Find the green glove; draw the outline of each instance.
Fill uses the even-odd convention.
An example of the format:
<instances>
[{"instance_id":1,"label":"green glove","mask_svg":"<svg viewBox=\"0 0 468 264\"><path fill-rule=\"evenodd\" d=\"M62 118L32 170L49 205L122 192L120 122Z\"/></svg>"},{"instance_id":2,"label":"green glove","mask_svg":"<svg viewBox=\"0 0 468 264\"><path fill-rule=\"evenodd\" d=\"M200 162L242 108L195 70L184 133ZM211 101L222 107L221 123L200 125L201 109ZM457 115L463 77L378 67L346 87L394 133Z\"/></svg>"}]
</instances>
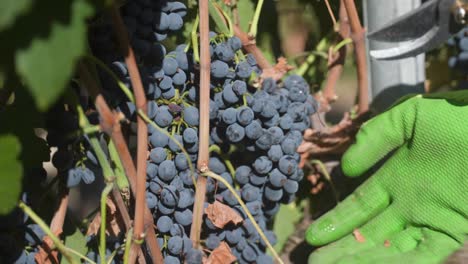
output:
<instances>
[{"instance_id":1,"label":"green glove","mask_svg":"<svg viewBox=\"0 0 468 264\"><path fill-rule=\"evenodd\" d=\"M309 263L439 263L464 244L468 231L468 114L467 91L444 94L446 100L437 95L412 97L366 123L357 135L357 140L343 156L342 167L345 174L351 177L356 177L368 171L373 165L393 151L392 155L379 169L376 173L335 208L313 223L307 230L306 239L312 245L322 245L339 240L314 252L309 258ZM451 99L461 96L465 99L457 101Z\"/></svg>"}]
</instances>

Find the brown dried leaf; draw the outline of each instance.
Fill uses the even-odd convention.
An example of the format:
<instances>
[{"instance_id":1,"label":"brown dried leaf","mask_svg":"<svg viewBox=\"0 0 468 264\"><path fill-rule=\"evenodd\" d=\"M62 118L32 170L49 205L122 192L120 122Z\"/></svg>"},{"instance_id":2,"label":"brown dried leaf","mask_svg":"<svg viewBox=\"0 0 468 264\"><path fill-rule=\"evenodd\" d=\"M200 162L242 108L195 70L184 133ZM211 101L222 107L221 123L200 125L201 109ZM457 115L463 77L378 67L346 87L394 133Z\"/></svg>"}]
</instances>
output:
<instances>
[{"instance_id":1,"label":"brown dried leaf","mask_svg":"<svg viewBox=\"0 0 468 264\"><path fill-rule=\"evenodd\" d=\"M232 254L232 253L230 248L226 242L221 242L219 246L215 249L212 252L208 258L205 263L208 264L227 264L232 263L238 259Z\"/></svg>"},{"instance_id":2,"label":"brown dried leaf","mask_svg":"<svg viewBox=\"0 0 468 264\"><path fill-rule=\"evenodd\" d=\"M107 199L106 204L107 213L106 233L113 236L118 236L121 230L124 230L124 224L120 216L117 212L116 206L111 199ZM101 224L101 216L99 211L89 225L86 235L97 235Z\"/></svg>"},{"instance_id":3,"label":"brown dried leaf","mask_svg":"<svg viewBox=\"0 0 468 264\"><path fill-rule=\"evenodd\" d=\"M263 70L263 72L261 76L261 79L271 78L275 80L279 80L288 72L293 69L293 67L287 63L287 59L283 57L279 57L277 61L278 61L276 65L272 67Z\"/></svg>"},{"instance_id":4,"label":"brown dried leaf","mask_svg":"<svg viewBox=\"0 0 468 264\"><path fill-rule=\"evenodd\" d=\"M52 250L54 244L52 240L49 236L45 236L42 244L39 248L39 252L35 255L35 259L36 263L43 264L55 263L59 263L58 258L58 254L57 250ZM60 236L63 231L63 230L60 229L53 233L57 236Z\"/></svg>"},{"instance_id":5,"label":"brown dried leaf","mask_svg":"<svg viewBox=\"0 0 468 264\"><path fill-rule=\"evenodd\" d=\"M228 206L217 201L216 201L212 204L208 205L208 206L205 210L205 214L207 215L208 219L210 219L216 227L220 228L224 228L224 226L231 222L235 224L236 225L242 222L243 220L232 208Z\"/></svg>"},{"instance_id":6,"label":"brown dried leaf","mask_svg":"<svg viewBox=\"0 0 468 264\"><path fill-rule=\"evenodd\" d=\"M364 243L366 240L364 236L362 235L358 229L354 229L353 233L353 237L354 236L356 241L360 243Z\"/></svg>"}]
</instances>

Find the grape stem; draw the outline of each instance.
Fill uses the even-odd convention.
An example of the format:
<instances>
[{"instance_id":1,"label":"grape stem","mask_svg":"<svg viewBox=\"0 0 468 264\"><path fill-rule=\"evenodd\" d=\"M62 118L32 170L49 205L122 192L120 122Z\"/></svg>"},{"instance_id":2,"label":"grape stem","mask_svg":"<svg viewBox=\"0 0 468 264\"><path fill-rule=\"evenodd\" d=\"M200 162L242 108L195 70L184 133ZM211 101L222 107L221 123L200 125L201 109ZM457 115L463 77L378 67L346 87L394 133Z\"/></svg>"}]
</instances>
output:
<instances>
[{"instance_id":1,"label":"grape stem","mask_svg":"<svg viewBox=\"0 0 468 264\"><path fill-rule=\"evenodd\" d=\"M199 27L200 33L200 91L199 115L200 117L199 136L199 146L197 167L199 171L204 172L209 167L209 124L210 92L210 73L211 59L209 49L210 45L209 32L209 0L199 0L199 11L200 23ZM193 215L192 224L190 232L190 237L193 242L194 248L200 248L200 238L203 214L204 203L206 194L206 177L198 177L196 186L195 199L193 210Z\"/></svg>"},{"instance_id":2,"label":"grape stem","mask_svg":"<svg viewBox=\"0 0 468 264\"><path fill-rule=\"evenodd\" d=\"M22 201L19 201L19 208L26 214L36 223L39 225L39 226L53 242L54 244L61 253L67 260L69 262L73 264L78 264L78 262L69 254L74 252L69 250L69 248L65 246L59 238L55 235L44 221L28 206Z\"/></svg>"},{"instance_id":3,"label":"grape stem","mask_svg":"<svg viewBox=\"0 0 468 264\"><path fill-rule=\"evenodd\" d=\"M200 62L199 46L198 39L198 34L197 34L199 22L199 15L197 14L191 33L191 37L194 55L194 59L196 63ZM187 52L186 50L185 52Z\"/></svg>"},{"instance_id":4,"label":"grape stem","mask_svg":"<svg viewBox=\"0 0 468 264\"><path fill-rule=\"evenodd\" d=\"M329 54L329 60L328 64L329 69L327 77L325 86L323 89L323 95L325 100L325 104L329 104L337 100L337 96L335 90L338 81L341 77L343 71L347 53L347 45L353 41L349 38L350 34L350 27L346 9L345 9L343 0L340 1L339 18L338 41L339 43L333 47L333 50ZM329 106L324 109L329 109Z\"/></svg>"},{"instance_id":5,"label":"grape stem","mask_svg":"<svg viewBox=\"0 0 468 264\"><path fill-rule=\"evenodd\" d=\"M358 107L358 113L361 114L369 110L369 93L368 89L367 66L366 54L365 39L365 30L362 26L359 17L354 0L343 0L344 5L349 19L351 31L351 37L353 41L356 61L359 92Z\"/></svg>"},{"instance_id":6,"label":"grape stem","mask_svg":"<svg viewBox=\"0 0 468 264\"><path fill-rule=\"evenodd\" d=\"M264 0L259 0L257 3L256 9L253 17L248 35L254 38L256 37L258 29L258 24L261 12L261 10L263 6Z\"/></svg>"},{"instance_id":7,"label":"grape stem","mask_svg":"<svg viewBox=\"0 0 468 264\"><path fill-rule=\"evenodd\" d=\"M128 264L129 262L129 253L131 245L132 238L132 234L133 230L131 229L127 232L125 244L125 249L123 258L124 264Z\"/></svg>"},{"instance_id":8,"label":"grape stem","mask_svg":"<svg viewBox=\"0 0 468 264\"><path fill-rule=\"evenodd\" d=\"M101 194L100 205L101 206L100 211L101 215L100 232L100 239L99 252L101 260L101 263L105 263L106 257L106 228L107 218L106 220L107 214L107 199L109 194L112 190L113 186L113 183L107 183L106 187L104 189Z\"/></svg>"},{"instance_id":9,"label":"grape stem","mask_svg":"<svg viewBox=\"0 0 468 264\"><path fill-rule=\"evenodd\" d=\"M203 175L201 176L210 177L218 181L223 183L229 190L233 195L239 203L245 212L247 216L251 221L254 227L257 231L267 247L271 252L275 258L277 262L278 263L283 264L282 260L265 235L245 204L239 196L235 190L224 178L219 175L216 174L211 171L207 171L201 174Z\"/></svg>"}]
</instances>

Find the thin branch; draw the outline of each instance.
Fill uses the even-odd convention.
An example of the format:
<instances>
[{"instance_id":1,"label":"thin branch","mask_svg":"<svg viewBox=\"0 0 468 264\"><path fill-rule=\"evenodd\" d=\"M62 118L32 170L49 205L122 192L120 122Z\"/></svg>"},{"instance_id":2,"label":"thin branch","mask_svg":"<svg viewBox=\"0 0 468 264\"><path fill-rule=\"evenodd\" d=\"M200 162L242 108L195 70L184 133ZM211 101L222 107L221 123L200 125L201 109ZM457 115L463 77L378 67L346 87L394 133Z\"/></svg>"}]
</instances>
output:
<instances>
[{"instance_id":1,"label":"thin branch","mask_svg":"<svg viewBox=\"0 0 468 264\"><path fill-rule=\"evenodd\" d=\"M359 92L358 113L363 113L369 110L369 105L368 83L367 74L367 66L365 44L365 31L361 24L355 4L354 0L343 0L349 20L351 28L351 37L353 41L355 49L355 53L357 69L358 79Z\"/></svg>"},{"instance_id":2,"label":"thin branch","mask_svg":"<svg viewBox=\"0 0 468 264\"><path fill-rule=\"evenodd\" d=\"M200 34L200 106L199 104L200 112L199 143L198 159L197 168L202 172L207 170L209 163L209 115L210 93L210 69L211 59L209 51L209 11L208 0L199 0ZM204 204L206 192L206 177L198 177L195 196L195 202L193 210L193 219L190 233L190 237L193 242L195 248L200 248L200 237L202 222Z\"/></svg>"},{"instance_id":3,"label":"thin branch","mask_svg":"<svg viewBox=\"0 0 468 264\"><path fill-rule=\"evenodd\" d=\"M337 22L332 9L328 0L325 0L325 3L331 19L333 24L333 27L336 31Z\"/></svg>"},{"instance_id":4,"label":"thin branch","mask_svg":"<svg viewBox=\"0 0 468 264\"><path fill-rule=\"evenodd\" d=\"M107 213L107 201L109 193L112 191L113 187L113 183L107 183L106 187L104 189L101 194L100 205L101 223L100 227L99 252L101 263L104 263L106 260L106 235Z\"/></svg>"},{"instance_id":5,"label":"thin branch","mask_svg":"<svg viewBox=\"0 0 468 264\"><path fill-rule=\"evenodd\" d=\"M338 98L335 91L336 85L342 74L347 52L347 47L346 45L339 49L336 54L331 48L328 56L330 57L329 64L329 71L327 77L326 84L323 90L323 95L328 104L333 102ZM340 4L339 19L340 17L339 32L339 36L337 40L338 43L344 40L349 37L350 33L350 27L346 10L344 6L343 0L341 0Z\"/></svg>"},{"instance_id":6,"label":"thin branch","mask_svg":"<svg viewBox=\"0 0 468 264\"><path fill-rule=\"evenodd\" d=\"M250 37L248 34L241 30L240 26L236 25L234 27L234 34L241 40L243 47L247 52L252 54L256 60L259 67L263 70L267 69L272 68L272 66L261 51L257 46L254 38Z\"/></svg>"},{"instance_id":7,"label":"thin branch","mask_svg":"<svg viewBox=\"0 0 468 264\"><path fill-rule=\"evenodd\" d=\"M135 200L134 229L134 239L136 240L132 245L132 249L130 252L130 263L135 263L136 261L138 249L141 245L137 241L143 239L145 235L144 220L144 211L146 207L146 161L148 146L148 136L147 125L141 117L137 117L137 174ZM111 10L111 15L115 32L118 37L117 38L122 53L125 57L125 62L128 69L135 97L135 104L137 108L142 110L146 114L147 103L143 86L132 47L130 45L128 38L128 34L117 6L114 4Z\"/></svg>"}]
</instances>

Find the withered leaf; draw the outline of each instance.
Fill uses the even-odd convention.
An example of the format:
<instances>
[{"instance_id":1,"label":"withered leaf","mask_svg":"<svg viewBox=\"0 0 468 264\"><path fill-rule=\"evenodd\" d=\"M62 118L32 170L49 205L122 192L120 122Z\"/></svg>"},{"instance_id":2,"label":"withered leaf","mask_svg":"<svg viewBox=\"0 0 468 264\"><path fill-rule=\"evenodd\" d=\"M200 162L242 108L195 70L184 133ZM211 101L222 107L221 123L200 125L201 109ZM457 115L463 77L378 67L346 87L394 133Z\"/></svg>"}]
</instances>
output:
<instances>
[{"instance_id":1,"label":"withered leaf","mask_svg":"<svg viewBox=\"0 0 468 264\"><path fill-rule=\"evenodd\" d=\"M232 253L230 248L226 242L221 242L219 246L215 249L212 252L208 258L205 263L208 264L227 264L232 263L238 259L232 254Z\"/></svg>"},{"instance_id":2,"label":"withered leaf","mask_svg":"<svg viewBox=\"0 0 468 264\"><path fill-rule=\"evenodd\" d=\"M293 67L289 65L288 66L287 59L283 57L279 57L276 65L270 68L264 70L261 76L262 79L271 78L275 80L279 80L288 72L293 69Z\"/></svg>"},{"instance_id":3,"label":"withered leaf","mask_svg":"<svg viewBox=\"0 0 468 264\"><path fill-rule=\"evenodd\" d=\"M230 207L217 201L216 200L213 204L207 205L209 206L205 209L205 213L215 226L219 228L224 228L224 226L231 222L237 225L243 221L243 219Z\"/></svg>"},{"instance_id":4,"label":"withered leaf","mask_svg":"<svg viewBox=\"0 0 468 264\"><path fill-rule=\"evenodd\" d=\"M111 199L107 199L106 204L107 213L106 233L113 236L118 236L121 230L124 230L124 224L120 216L117 211L116 206ZM86 235L97 235L99 231L101 223L101 216L99 211L89 225Z\"/></svg>"}]
</instances>

